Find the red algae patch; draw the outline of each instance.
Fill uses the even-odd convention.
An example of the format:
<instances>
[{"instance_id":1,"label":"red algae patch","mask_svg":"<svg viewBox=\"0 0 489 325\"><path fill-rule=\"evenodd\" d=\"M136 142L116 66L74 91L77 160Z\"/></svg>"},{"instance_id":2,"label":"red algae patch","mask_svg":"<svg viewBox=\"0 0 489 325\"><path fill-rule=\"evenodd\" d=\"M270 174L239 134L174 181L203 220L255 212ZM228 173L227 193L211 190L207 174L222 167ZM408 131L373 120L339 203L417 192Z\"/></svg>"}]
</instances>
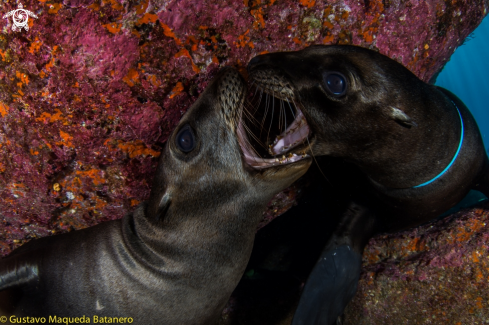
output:
<instances>
[{"instance_id":1,"label":"red algae patch","mask_svg":"<svg viewBox=\"0 0 489 325\"><path fill-rule=\"evenodd\" d=\"M403 232L374 237L366 248L363 258L363 269L357 294L345 311L344 324L394 324L398 325L411 324L486 324L489 319L489 202L477 207L464 210L442 220Z\"/></svg>"}]
</instances>

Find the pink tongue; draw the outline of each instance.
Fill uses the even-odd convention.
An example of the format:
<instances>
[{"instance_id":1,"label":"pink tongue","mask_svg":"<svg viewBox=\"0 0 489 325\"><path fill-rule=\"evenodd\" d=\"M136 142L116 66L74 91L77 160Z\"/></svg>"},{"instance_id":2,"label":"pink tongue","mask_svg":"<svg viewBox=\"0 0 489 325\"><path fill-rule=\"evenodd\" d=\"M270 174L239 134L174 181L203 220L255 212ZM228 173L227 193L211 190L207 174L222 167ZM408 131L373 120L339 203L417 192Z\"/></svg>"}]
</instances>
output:
<instances>
[{"instance_id":1,"label":"pink tongue","mask_svg":"<svg viewBox=\"0 0 489 325\"><path fill-rule=\"evenodd\" d=\"M277 155L281 154L302 143L303 140L308 136L309 132L309 128L304 118L303 114L299 111L293 123L289 126L285 132L278 136L270 150L271 155Z\"/></svg>"}]
</instances>

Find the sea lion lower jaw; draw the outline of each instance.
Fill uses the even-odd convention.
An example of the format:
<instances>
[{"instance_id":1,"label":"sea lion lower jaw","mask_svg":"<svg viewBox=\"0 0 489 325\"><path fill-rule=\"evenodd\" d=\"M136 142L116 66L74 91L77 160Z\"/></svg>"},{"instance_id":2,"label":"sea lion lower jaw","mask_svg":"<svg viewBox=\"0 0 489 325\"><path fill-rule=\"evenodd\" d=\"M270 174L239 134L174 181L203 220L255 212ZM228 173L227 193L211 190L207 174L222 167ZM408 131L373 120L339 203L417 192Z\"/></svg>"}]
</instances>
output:
<instances>
[{"instance_id":1,"label":"sea lion lower jaw","mask_svg":"<svg viewBox=\"0 0 489 325\"><path fill-rule=\"evenodd\" d=\"M32 317L55 315L59 317L132 317L134 324L213 324L242 276L249 258L257 225L270 199L305 173L311 163L310 158L306 157L282 164L269 164L258 169L250 166L238 138L238 132L243 113L243 103L247 92L244 80L235 69L227 68L222 70L185 114L166 144L160 157L149 201L142 204L121 220L107 222L87 229L31 241L13 252L0 262L0 292L8 301L2 303L3 312Z\"/></svg>"},{"instance_id":2,"label":"sea lion lower jaw","mask_svg":"<svg viewBox=\"0 0 489 325\"><path fill-rule=\"evenodd\" d=\"M294 103L304 116L310 131L307 153L317 156L320 167L333 188L332 195L338 195L338 201L349 201L333 236L325 247L322 256L329 257L342 245L352 250L342 249L333 270L328 258L317 263L305 287L293 324L320 324L329 325L335 322L352 295L349 289L356 286L363 249L371 236L378 232L395 231L419 225L432 219L454 206L472 189L480 190L489 198L489 163L476 122L466 107L455 95L444 89L424 83L399 63L374 51L354 46L312 46L301 51L272 53L257 56L248 65L250 81L260 92L272 97L268 102L287 100ZM331 283L331 274L337 275L333 283L344 283L344 291ZM356 265L353 274L348 265Z\"/></svg>"}]
</instances>

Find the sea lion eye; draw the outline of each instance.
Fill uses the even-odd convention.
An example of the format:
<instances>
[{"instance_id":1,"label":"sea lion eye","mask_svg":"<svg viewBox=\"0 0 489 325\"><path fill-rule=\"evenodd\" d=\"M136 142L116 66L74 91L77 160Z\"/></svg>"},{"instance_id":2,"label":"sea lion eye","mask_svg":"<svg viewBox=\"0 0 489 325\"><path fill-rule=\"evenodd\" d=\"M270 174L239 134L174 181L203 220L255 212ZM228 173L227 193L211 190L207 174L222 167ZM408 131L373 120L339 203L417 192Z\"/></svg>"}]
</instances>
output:
<instances>
[{"instance_id":1,"label":"sea lion eye","mask_svg":"<svg viewBox=\"0 0 489 325\"><path fill-rule=\"evenodd\" d=\"M323 75L324 84L327 86L326 87L329 92L336 97L343 96L346 92L347 87L347 83L346 79L341 73L337 72L329 72Z\"/></svg>"},{"instance_id":2,"label":"sea lion eye","mask_svg":"<svg viewBox=\"0 0 489 325\"><path fill-rule=\"evenodd\" d=\"M186 125L179 131L177 135L175 140L177 146L182 152L187 153L191 151L195 148L195 139L194 134L190 126Z\"/></svg>"}]
</instances>

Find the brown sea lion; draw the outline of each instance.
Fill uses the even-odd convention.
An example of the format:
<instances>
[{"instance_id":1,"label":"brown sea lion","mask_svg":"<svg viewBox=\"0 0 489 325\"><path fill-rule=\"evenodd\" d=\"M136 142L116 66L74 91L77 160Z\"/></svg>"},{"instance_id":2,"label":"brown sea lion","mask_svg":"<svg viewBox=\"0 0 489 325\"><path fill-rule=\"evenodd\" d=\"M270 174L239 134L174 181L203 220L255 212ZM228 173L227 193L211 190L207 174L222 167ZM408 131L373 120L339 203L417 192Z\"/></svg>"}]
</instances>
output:
<instances>
[{"instance_id":1,"label":"brown sea lion","mask_svg":"<svg viewBox=\"0 0 489 325\"><path fill-rule=\"evenodd\" d=\"M294 121L282 128L283 132L266 143L271 157L282 155L281 150L287 149L288 153L308 153L329 158L320 160L319 165L336 192L348 202L332 236L326 245L306 284L292 324L334 324L356 291L361 265L361 255L368 240L376 233L395 231L419 225L435 218L455 205L472 189L478 190L489 197L489 164L477 124L465 105L449 91L423 82L401 64L375 51L353 46L312 46L301 51L273 53L258 56L251 60L248 66L250 81L265 98L267 111L281 111L278 119L285 120L284 116Z\"/></svg>"},{"instance_id":2,"label":"brown sea lion","mask_svg":"<svg viewBox=\"0 0 489 325\"><path fill-rule=\"evenodd\" d=\"M311 162L309 157L299 156L279 162L275 159L262 159L253 155L247 144L247 134L243 132L243 104L247 91L246 83L235 69L227 68L220 72L185 114L166 144L160 158L149 201L138 206L136 210L120 220L106 222L90 228L69 233L30 241L0 261L0 289L8 299L2 308L11 312L13 322L23 317L88 317L91 321L116 317L124 318L122 323L175 325L214 324L243 273L249 258L257 225L271 197L288 186L306 172Z\"/></svg>"}]
</instances>

